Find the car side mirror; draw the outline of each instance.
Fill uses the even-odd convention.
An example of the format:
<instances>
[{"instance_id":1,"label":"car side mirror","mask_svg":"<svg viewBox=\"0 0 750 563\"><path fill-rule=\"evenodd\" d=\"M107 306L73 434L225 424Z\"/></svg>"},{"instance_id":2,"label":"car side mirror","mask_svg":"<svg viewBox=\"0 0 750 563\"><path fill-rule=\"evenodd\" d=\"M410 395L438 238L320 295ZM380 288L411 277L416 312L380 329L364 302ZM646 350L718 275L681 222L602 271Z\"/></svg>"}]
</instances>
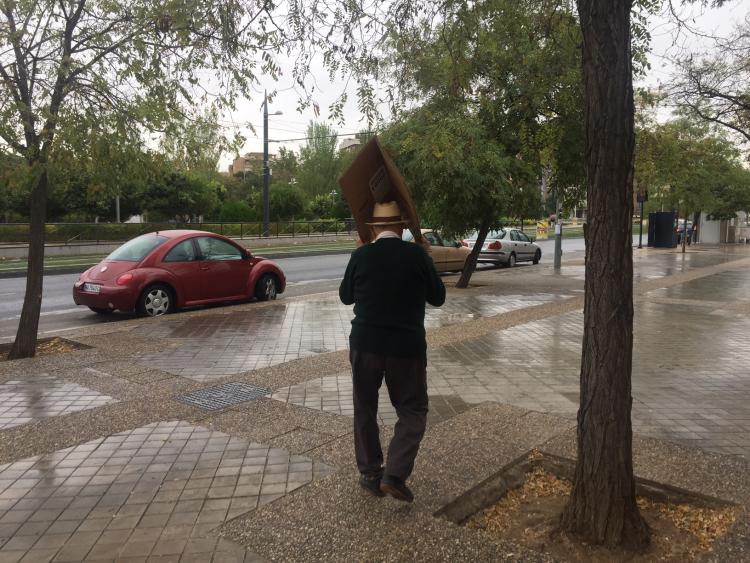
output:
<instances>
[{"instance_id":1,"label":"car side mirror","mask_svg":"<svg viewBox=\"0 0 750 563\"><path fill-rule=\"evenodd\" d=\"M536 238L537 237L531 236L529 237L530 241L531 242L535 242Z\"/></svg>"},{"instance_id":2,"label":"car side mirror","mask_svg":"<svg viewBox=\"0 0 750 563\"><path fill-rule=\"evenodd\" d=\"M248 260L252 258L252 256L251 252L247 250L243 250L243 258L244 260Z\"/></svg>"}]
</instances>

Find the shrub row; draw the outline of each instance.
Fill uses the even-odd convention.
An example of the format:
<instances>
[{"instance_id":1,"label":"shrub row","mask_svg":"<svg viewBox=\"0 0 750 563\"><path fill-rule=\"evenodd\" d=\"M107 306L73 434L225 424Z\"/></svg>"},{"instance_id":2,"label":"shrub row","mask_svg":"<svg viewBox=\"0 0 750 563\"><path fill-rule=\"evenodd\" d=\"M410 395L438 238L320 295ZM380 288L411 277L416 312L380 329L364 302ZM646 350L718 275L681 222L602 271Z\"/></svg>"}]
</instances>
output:
<instances>
[{"instance_id":1,"label":"shrub row","mask_svg":"<svg viewBox=\"0 0 750 563\"><path fill-rule=\"evenodd\" d=\"M262 236L262 222L235 223L206 222L180 225L173 223L60 223L46 224L46 242L52 243L113 242L125 241L144 233L179 228L204 230L234 237L252 238ZM350 221L330 220L318 221L293 221L269 223L269 236L318 236L326 234L338 234L352 232L355 228ZM29 225L20 223L0 224L0 244L29 243Z\"/></svg>"}]
</instances>

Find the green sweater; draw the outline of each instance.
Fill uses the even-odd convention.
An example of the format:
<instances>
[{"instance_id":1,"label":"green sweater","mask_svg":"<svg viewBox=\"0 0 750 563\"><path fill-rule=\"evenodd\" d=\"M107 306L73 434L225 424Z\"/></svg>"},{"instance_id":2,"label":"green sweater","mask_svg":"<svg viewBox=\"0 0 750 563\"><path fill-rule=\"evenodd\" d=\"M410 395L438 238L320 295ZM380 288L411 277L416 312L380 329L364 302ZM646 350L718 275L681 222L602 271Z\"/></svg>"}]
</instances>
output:
<instances>
[{"instance_id":1,"label":"green sweater","mask_svg":"<svg viewBox=\"0 0 750 563\"><path fill-rule=\"evenodd\" d=\"M377 353L387 356L426 358L426 346L424 320L426 302L434 306L441 306L445 300L445 287L437 274L431 258L420 245L394 238L384 238L372 243L363 245L352 254L339 290L340 299L346 305L354 304L355 317L352 321L352 330L350 336L350 348L357 351Z\"/></svg>"}]
</instances>

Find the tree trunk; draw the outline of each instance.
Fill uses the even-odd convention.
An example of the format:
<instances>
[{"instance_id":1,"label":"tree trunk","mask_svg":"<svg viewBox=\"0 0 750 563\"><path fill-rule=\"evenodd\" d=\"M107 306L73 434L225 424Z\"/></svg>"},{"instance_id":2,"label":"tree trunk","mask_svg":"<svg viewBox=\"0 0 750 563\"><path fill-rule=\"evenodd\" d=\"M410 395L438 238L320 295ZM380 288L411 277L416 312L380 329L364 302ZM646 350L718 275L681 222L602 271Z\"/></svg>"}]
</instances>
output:
<instances>
[{"instance_id":1,"label":"tree trunk","mask_svg":"<svg viewBox=\"0 0 750 563\"><path fill-rule=\"evenodd\" d=\"M476 242L471 252L466 261L460 277L455 286L457 288L467 288L472 275L474 273L476 266L478 257L488 233L490 222L486 220L481 223L479 228Z\"/></svg>"},{"instance_id":2,"label":"tree trunk","mask_svg":"<svg viewBox=\"0 0 750 563\"><path fill-rule=\"evenodd\" d=\"M31 166L33 174L33 184L31 192L30 213L30 235L25 297L15 340L8 356L8 360L33 357L36 349L38 326L42 299L45 231L47 200L47 186L48 180L46 163L37 163Z\"/></svg>"},{"instance_id":3,"label":"tree trunk","mask_svg":"<svg viewBox=\"0 0 750 563\"><path fill-rule=\"evenodd\" d=\"M633 321L632 194L634 142L634 112L632 86L630 41L631 0L578 0L583 39L583 72L586 97L586 159L588 183L588 206L583 347L577 437L577 460L573 491L561 517L561 527L588 542L637 550L644 548L649 542L649 530L636 505L632 457L631 388Z\"/></svg>"}]
</instances>

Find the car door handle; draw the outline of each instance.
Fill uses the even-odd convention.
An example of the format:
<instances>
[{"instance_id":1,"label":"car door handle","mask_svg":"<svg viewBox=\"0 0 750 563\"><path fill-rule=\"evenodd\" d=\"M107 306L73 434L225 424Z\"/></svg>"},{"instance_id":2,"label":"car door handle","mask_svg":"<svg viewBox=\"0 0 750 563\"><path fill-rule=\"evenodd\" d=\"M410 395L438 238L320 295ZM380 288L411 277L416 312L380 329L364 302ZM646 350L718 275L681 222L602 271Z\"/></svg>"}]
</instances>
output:
<instances>
[{"instance_id":1,"label":"car door handle","mask_svg":"<svg viewBox=\"0 0 750 563\"><path fill-rule=\"evenodd\" d=\"M205 266L201 266L200 269L202 271L207 271L209 270L209 266L207 265Z\"/></svg>"}]
</instances>

